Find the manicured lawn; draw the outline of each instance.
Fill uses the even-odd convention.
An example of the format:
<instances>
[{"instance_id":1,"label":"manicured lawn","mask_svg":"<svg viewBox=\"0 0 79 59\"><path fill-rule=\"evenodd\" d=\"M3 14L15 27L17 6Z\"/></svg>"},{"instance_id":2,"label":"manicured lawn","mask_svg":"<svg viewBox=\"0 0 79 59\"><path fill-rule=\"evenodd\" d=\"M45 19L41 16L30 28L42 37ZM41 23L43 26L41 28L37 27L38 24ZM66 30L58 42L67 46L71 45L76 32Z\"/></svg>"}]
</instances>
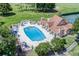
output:
<instances>
[{"instance_id":1,"label":"manicured lawn","mask_svg":"<svg viewBox=\"0 0 79 59\"><path fill-rule=\"evenodd\" d=\"M60 3L56 4L59 9L60 12L63 13L70 13L75 12L79 12L79 4L75 3Z\"/></svg>"},{"instance_id":2,"label":"manicured lawn","mask_svg":"<svg viewBox=\"0 0 79 59\"><path fill-rule=\"evenodd\" d=\"M6 23L4 25L8 26L9 25L14 24L26 19L30 19L35 21L40 20L41 16L42 17L48 18L51 17L56 14L60 13L64 13L77 12L79 11L79 5L78 7L79 4L56 4L57 7L59 7L58 11L60 12L54 13L53 12L49 13L38 12L32 11L19 11L20 9L18 8L20 8L17 4L15 5L16 4L11 4L13 9L13 12L16 14L12 16L4 17L0 16L0 23L2 21ZM19 3L19 5L20 5L20 4ZM71 6L72 6L72 7L71 8Z\"/></svg>"},{"instance_id":3,"label":"manicured lawn","mask_svg":"<svg viewBox=\"0 0 79 59\"><path fill-rule=\"evenodd\" d=\"M79 56L79 44L78 46L74 48L74 49L69 52L71 54L69 55L75 56Z\"/></svg>"},{"instance_id":4,"label":"manicured lawn","mask_svg":"<svg viewBox=\"0 0 79 59\"><path fill-rule=\"evenodd\" d=\"M29 11L25 11L23 12L16 12L16 15L6 17L2 17L0 20L1 23L1 21L5 22L5 26L6 24L7 26L11 24L17 23L21 21L26 19L30 19L35 21L40 20L41 17L46 17L44 18L52 17L54 15L51 13L41 13Z\"/></svg>"}]
</instances>

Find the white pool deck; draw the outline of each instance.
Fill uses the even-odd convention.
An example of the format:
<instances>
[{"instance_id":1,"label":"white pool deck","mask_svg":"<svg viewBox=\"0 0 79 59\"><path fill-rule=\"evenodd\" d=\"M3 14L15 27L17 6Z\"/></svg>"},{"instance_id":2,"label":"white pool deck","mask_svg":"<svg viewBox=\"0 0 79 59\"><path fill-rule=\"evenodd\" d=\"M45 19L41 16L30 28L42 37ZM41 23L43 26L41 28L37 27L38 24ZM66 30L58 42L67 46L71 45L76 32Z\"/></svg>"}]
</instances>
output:
<instances>
[{"instance_id":1,"label":"white pool deck","mask_svg":"<svg viewBox=\"0 0 79 59\"><path fill-rule=\"evenodd\" d=\"M48 31L43 28L42 27L42 26L37 24L33 24L27 23L28 24L24 24L24 26L19 25L19 29L18 34L21 36L19 37L18 37L21 43L22 42L26 42L28 46L33 47L35 47L39 45L39 43L46 42L50 42L54 37L54 35L53 35L48 32L46 32ZM40 41L32 41L24 32L24 28L29 26L34 26L38 28L38 29L42 31L46 38L44 40Z\"/></svg>"}]
</instances>

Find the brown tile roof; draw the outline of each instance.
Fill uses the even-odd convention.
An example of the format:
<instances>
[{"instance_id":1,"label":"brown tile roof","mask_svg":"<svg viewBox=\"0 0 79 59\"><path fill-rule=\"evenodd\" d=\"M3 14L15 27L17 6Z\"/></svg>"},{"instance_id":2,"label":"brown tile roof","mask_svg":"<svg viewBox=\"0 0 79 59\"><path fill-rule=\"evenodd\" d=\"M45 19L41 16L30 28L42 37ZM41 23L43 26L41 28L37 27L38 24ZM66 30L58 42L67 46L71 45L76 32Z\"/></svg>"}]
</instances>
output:
<instances>
[{"instance_id":1,"label":"brown tile roof","mask_svg":"<svg viewBox=\"0 0 79 59\"><path fill-rule=\"evenodd\" d=\"M40 21L42 25L44 25L48 24L50 30L56 33L60 33L60 32L62 28L65 32L66 34L67 30L72 29L72 24L68 23L66 19L65 21L63 18L56 15L52 17L51 16L50 20L46 21L47 20L42 20Z\"/></svg>"},{"instance_id":2,"label":"brown tile roof","mask_svg":"<svg viewBox=\"0 0 79 59\"><path fill-rule=\"evenodd\" d=\"M53 31L53 32L58 34L58 32L59 34L61 29L62 29L66 32L65 33L70 29L72 29L72 24L66 24L68 25L58 26L54 26L50 27L51 31Z\"/></svg>"},{"instance_id":3,"label":"brown tile roof","mask_svg":"<svg viewBox=\"0 0 79 59\"><path fill-rule=\"evenodd\" d=\"M59 26L65 25L68 24L68 21L64 19L62 19L58 25Z\"/></svg>"},{"instance_id":4,"label":"brown tile roof","mask_svg":"<svg viewBox=\"0 0 79 59\"><path fill-rule=\"evenodd\" d=\"M60 31L59 27L55 26L51 26L49 29L53 32L55 33L59 33L59 29Z\"/></svg>"},{"instance_id":5,"label":"brown tile roof","mask_svg":"<svg viewBox=\"0 0 79 59\"><path fill-rule=\"evenodd\" d=\"M59 24L59 23L63 18L56 15L52 17L51 17L49 21L49 22L53 22L55 26L56 25Z\"/></svg>"}]
</instances>

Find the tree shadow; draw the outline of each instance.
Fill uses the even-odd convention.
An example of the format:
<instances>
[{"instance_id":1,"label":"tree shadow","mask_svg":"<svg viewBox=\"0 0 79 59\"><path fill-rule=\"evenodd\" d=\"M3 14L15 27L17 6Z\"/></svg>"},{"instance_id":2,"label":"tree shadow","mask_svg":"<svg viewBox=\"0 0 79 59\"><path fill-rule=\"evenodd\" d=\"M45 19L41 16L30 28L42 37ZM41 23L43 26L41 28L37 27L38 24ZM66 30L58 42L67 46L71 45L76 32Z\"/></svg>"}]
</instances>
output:
<instances>
[{"instance_id":1,"label":"tree shadow","mask_svg":"<svg viewBox=\"0 0 79 59\"><path fill-rule=\"evenodd\" d=\"M64 55L64 52L68 51L65 49L67 48L63 48L61 51L57 52L59 55Z\"/></svg>"},{"instance_id":2,"label":"tree shadow","mask_svg":"<svg viewBox=\"0 0 79 59\"><path fill-rule=\"evenodd\" d=\"M37 10L37 12L41 12L48 13L53 13L51 12L55 13L59 11L55 10L47 10L45 11L41 10Z\"/></svg>"},{"instance_id":3,"label":"tree shadow","mask_svg":"<svg viewBox=\"0 0 79 59\"><path fill-rule=\"evenodd\" d=\"M46 55L49 56L55 56L55 55L54 51L48 51L50 52Z\"/></svg>"},{"instance_id":4,"label":"tree shadow","mask_svg":"<svg viewBox=\"0 0 79 59\"><path fill-rule=\"evenodd\" d=\"M20 45L19 44L16 48L17 57L18 56L23 56L23 53Z\"/></svg>"},{"instance_id":5,"label":"tree shadow","mask_svg":"<svg viewBox=\"0 0 79 59\"><path fill-rule=\"evenodd\" d=\"M0 16L2 16L6 17L16 15L14 12L10 12L6 14L2 15L1 13Z\"/></svg>"},{"instance_id":6,"label":"tree shadow","mask_svg":"<svg viewBox=\"0 0 79 59\"><path fill-rule=\"evenodd\" d=\"M70 15L79 14L79 12L74 12L70 13L66 13L59 15L61 16L65 16Z\"/></svg>"},{"instance_id":7,"label":"tree shadow","mask_svg":"<svg viewBox=\"0 0 79 59\"><path fill-rule=\"evenodd\" d=\"M78 32L75 40L79 45L79 34Z\"/></svg>"}]
</instances>

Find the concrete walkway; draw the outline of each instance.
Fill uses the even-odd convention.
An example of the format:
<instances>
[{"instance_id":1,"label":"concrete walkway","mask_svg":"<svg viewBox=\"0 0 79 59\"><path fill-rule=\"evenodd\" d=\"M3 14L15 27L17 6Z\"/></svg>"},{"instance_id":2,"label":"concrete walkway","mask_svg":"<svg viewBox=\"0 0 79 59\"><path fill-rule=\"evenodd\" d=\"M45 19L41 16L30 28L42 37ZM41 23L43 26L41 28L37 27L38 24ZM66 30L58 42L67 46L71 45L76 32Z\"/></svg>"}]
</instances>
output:
<instances>
[{"instance_id":1,"label":"concrete walkway","mask_svg":"<svg viewBox=\"0 0 79 59\"><path fill-rule=\"evenodd\" d=\"M63 54L67 55L71 55L69 53L67 53L73 49L78 45L76 41L74 41L67 49L67 51Z\"/></svg>"},{"instance_id":2,"label":"concrete walkway","mask_svg":"<svg viewBox=\"0 0 79 59\"><path fill-rule=\"evenodd\" d=\"M75 41L67 48L67 52L69 52L70 51L78 45L76 41Z\"/></svg>"},{"instance_id":3,"label":"concrete walkway","mask_svg":"<svg viewBox=\"0 0 79 59\"><path fill-rule=\"evenodd\" d=\"M67 53L73 49L78 45L76 41L74 41L67 49L67 51L62 54L58 55L60 54L55 53L56 56L69 56L71 54Z\"/></svg>"}]
</instances>

